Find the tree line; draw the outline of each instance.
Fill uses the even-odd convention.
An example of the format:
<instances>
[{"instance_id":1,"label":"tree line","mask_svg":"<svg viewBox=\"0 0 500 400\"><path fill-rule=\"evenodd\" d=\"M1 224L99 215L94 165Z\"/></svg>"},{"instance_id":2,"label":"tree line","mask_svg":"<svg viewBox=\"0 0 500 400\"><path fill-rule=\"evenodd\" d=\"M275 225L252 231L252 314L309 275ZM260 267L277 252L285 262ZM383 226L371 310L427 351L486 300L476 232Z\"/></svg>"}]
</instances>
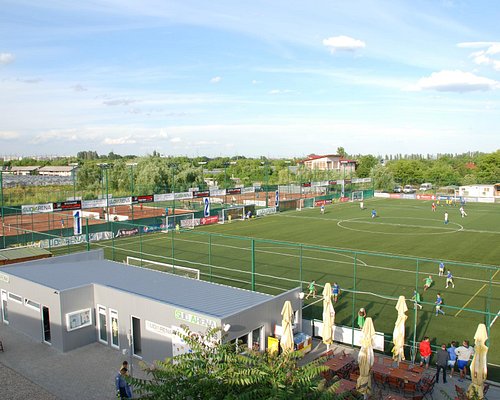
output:
<instances>
[{"instance_id":1,"label":"tree line","mask_svg":"<svg viewBox=\"0 0 500 400\"><path fill-rule=\"evenodd\" d=\"M103 156L94 151L80 151L77 156L43 161L26 158L22 160L5 162L5 166L48 165L59 166L77 162L79 166L76 178L76 186L79 191L94 192L104 192L106 185L109 192L143 194L176 191L184 191L191 187L206 188L205 179L210 178L217 182L219 187L228 188L240 185L249 186L259 183L263 185L284 185L315 181L331 180L356 177L361 178L372 177L375 190L392 190L395 185L418 184L430 181L435 187L480 184L492 184L500 182L500 150L490 153L445 154L433 157L412 155L390 158L372 155L348 155L342 147L337 149L338 154L357 162L355 173L346 175L343 170L333 171L306 170L298 158L285 159L249 158L242 156L209 158L205 157L163 157L156 151L150 155L139 157L131 155L121 156L112 152Z\"/></svg>"}]
</instances>

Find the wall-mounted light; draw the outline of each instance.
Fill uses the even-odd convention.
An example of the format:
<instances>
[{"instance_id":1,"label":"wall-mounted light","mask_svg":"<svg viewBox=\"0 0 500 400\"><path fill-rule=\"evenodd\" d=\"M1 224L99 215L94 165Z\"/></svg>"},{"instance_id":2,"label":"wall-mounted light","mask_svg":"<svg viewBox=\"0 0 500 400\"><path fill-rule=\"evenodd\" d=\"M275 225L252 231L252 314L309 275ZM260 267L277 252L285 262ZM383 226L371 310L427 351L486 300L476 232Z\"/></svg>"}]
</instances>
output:
<instances>
[{"instance_id":1,"label":"wall-mounted light","mask_svg":"<svg viewBox=\"0 0 500 400\"><path fill-rule=\"evenodd\" d=\"M230 330L231 326L230 324L223 324L222 329L224 332L228 332Z\"/></svg>"},{"instance_id":2,"label":"wall-mounted light","mask_svg":"<svg viewBox=\"0 0 500 400\"><path fill-rule=\"evenodd\" d=\"M304 294L305 296L304 292L300 292L298 295L299 299L302 299L300 300L304 299Z\"/></svg>"}]
</instances>

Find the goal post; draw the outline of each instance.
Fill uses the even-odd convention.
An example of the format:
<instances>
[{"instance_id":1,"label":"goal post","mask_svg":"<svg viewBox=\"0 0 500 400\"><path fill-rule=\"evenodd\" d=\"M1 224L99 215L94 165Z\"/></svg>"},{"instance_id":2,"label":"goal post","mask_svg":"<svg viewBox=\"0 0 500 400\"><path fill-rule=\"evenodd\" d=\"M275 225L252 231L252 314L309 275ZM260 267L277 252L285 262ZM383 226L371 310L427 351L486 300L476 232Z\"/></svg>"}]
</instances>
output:
<instances>
[{"instance_id":1,"label":"goal post","mask_svg":"<svg viewBox=\"0 0 500 400\"><path fill-rule=\"evenodd\" d=\"M240 219L244 219L245 211L245 210L244 206L236 206L234 207L233 207L222 209L222 223L225 223L233 220Z\"/></svg>"},{"instance_id":2,"label":"goal post","mask_svg":"<svg viewBox=\"0 0 500 400\"><path fill-rule=\"evenodd\" d=\"M362 201L364 200L363 191L353 191L351 194L351 201L353 202L358 201Z\"/></svg>"},{"instance_id":3,"label":"goal post","mask_svg":"<svg viewBox=\"0 0 500 400\"><path fill-rule=\"evenodd\" d=\"M174 267L172 264L159 262L140 258L129 256L127 256L126 260L126 264L128 265L146 268L152 269L173 274L200 280L200 270L193 268L186 267L175 265Z\"/></svg>"},{"instance_id":4,"label":"goal post","mask_svg":"<svg viewBox=\"0 0 500 400\"><path fill-rule=\"evenodd\" d=\"M166 230L175 229L178 224L181 229L194 229L195 224L194 213L185 213L172 215L167 216L166 225Z\"/></svg>"}]
</instances>

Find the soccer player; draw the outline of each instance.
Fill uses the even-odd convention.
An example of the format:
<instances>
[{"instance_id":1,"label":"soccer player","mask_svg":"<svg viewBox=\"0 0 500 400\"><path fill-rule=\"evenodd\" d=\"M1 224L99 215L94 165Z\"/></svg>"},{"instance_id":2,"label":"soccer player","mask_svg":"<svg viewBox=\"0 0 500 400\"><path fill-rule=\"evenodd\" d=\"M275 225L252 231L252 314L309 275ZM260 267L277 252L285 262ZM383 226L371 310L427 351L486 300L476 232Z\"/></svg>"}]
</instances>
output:
<instances>
[{"instance_id":1,"label":"soccer player","mask_svg":"<svg viewBox=\"0 0 500 400\"><path fill-rule=\"evenodd\" d=\"M462 219L463 218L467 216L467 213L466 213L464 208L463 207L462 205L459 210L461 214Z\"/></svg>"},{"instance_id":2,"label":"soccer player","mask_svg":"<svg viewBox=\"0 0 500 400\"><path fill-rule=\"evenodd\" d=\"M421 310L423 308L422 305L419 304L421 300L420 298L420 294L415 290L414 289L413 296L411 299L414 303L415 310L418 306Z\"/></svg>"},{"instance_id":3,"label":"soccer player","mask_svg":"<svg viewBox=\"0 0 500 400\"><path fill-rule=\"evenodd\" d=\"M448 224L449 222L448 212L446 211L445 210L444 217L444 224Z\"/></svg>"},{"instance_id":4,"label":"soccer player","mask_svg":"<svg viewBox=\"0 0 500 400\"><path fill-rule=\"evenodd\" d=\"M446 284L446 288L448 288L451 283L452 287L453 289L454 287L453 276L450 270L448 270L447 273Z\"/></svg>"},{"instance_id":5,"label":"soccer player","mask_svg":"<svg viewBox=\"0 0 500 400\"><path fill-rule=\"evenodd\" d=\"M180 233L180 225L178 223L175 225L175 229L178 234Z\"/></svg>"},{"instance_id":6,"label":"soccer player","mask_svg":"<svg viewBox=\"0 0 500 400\"><path fill-rule=\"evenodd\" d=\"M432 211L435 212L436 210L436 205L434 201L431 206Z\"/></svg>"},{"instance_id":7,"label":"soccer player","mask_svg":"<svg viewBox=\"0 0 500 400\"><path fill-rule=\"evenodd\" d=\"M375 209L372 209L371 213L371 217L372 219L376 217L377 215L377 214Z\"/></svg>"},{"instance_id":8,"label":"soccer player","mask_svg":"<svg viewBox=\"0 0 500 400\"><path fill-rule=\"evenodd\" d=\"M424 284L424 291L425 291L431 287L433 282L432 276L430 275L426 278L424 278L425 283Z\"/></svg>"},{"instance_id":9,"label":"soccer player","mask_svg":"<svg viewBox=\"0 0 500 400\"><path fill-rule=\"evenodd\" d=\"M360 203L360 209L363 210L364 210L364 203L362 200Z\"/></svg>"},{"instance_id":10,"label":"soccer player","mask_svg":"<svg viewBox=\"0 0 500 400\"><path fill-rule=\"evenodd\" d=\"M437 317L440 312L443 315L445 315L445 312L441 310L441 306L443 305L443 300L440 294L441 293L437 293L437 298L435 302L436 306L435 305L436 310L436 314L435 314Z\"/></svg>"},{"instance_id":11,"label":"soccer player","mask_svg":"<svg viewBox=\"0 0 500 400\"><path fill-rule=\"evenodd\" d=\"M445 266L443 262L440 262L439 267L438 277L439 276L444 276L444 274Z\"/></svg>"},{"instance_id":12,"label":"soccer player","mask_svg":"<svg viewBox=\"0 0 500 400\"><path fill-rule=\"evenodd\" d=\"M325 206L323 205L321 205L320 210L321 214L324 214L325 210Z\"/></svg>"},{"instance_id":13,"label":"soccer player","mask_svg":"<svg viewBox=\"0 0 500 400\"><path fill-rule=\"evenodd\" d=\"M338 295L340 294L340 289L339 285L335 282L333 284L332 291L332 295L335 303L336 303L338 299Z\"/></svg>"},{"instance_id":14,"label":"soccer player","mask_svg":"<svg viewBox=\"0 0 500 400\"><path fill-rule=\"evenodd\" d=\"M316 296L316 294L315 281L313 280L309 283L308 290L309 291L306 297L307 300L312 294L313 298L317 297Z\"/></svg>"}]
</instances>

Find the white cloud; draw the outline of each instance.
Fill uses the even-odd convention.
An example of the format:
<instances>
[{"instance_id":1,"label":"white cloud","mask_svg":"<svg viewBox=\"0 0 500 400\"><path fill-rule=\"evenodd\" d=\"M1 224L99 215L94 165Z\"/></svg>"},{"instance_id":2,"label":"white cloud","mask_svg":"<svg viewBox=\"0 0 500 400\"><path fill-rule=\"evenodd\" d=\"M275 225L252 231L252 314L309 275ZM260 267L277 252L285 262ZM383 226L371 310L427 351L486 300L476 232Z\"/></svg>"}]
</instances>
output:
<instances>
[{"instance_id":1,"label":"white cloud","mask_svg":"<svg viewBox=\"0 0 500 400\"><path fill-rule=\"evenodd\" d=\"M210 81L210 83L215 84L219 83L222 79L220 76L215 76L217 77L213 77Z\"/></svg>"},{"instance_id":2,"label":"white cloud","mask_svg":"<svg viewBox=\"0 0 500 400\"><path fill-rule=\"evenodd\" d=\"M260 83L260 81L254 79L254 80L251 81L252 85L256 85Z\"/></svg>"},{"instance_id":3,"label":"white cloud","mask_svg":"<svg viewBox=\"0 0 500 400\"><path fill-rule=\"evenodd\" d=\"M135 144L136 142L137 141L129 136L123 136L125 137L111 138L106 138L103 140L103 144L112 145L114 145Z\"/></svg>"},{"instance_id":4,"label":"white cloud","mask_svg":"<svg viewBox=\"0 0 500 400\"><path fill-rule=\"evenodd\" d=\"M336 51L353 51L364 48L366 47L366 43L360 40L352 38L347 36L341 35L342 36L330 37L322 41L323 45L327 47L333 53Z\"/></svg>"},{"instance_id":5,"label":"white cloud","mask_svg":"<svg viewBox=\"0 0 500 400\"><path fill-rule=\"evenodd\" d=\"M103 101L103 104L108 106L125 105L129 105L134 103L138 101L134 100L128 99L116 99L114 100L109 100Z\"/></svg>"},{"instance_id":6,"label":"white cloud","mask_svg":"<svg viewBox=\"0 0 500 400\"><path fill-rule=\"evenodd\" d=\"M268 93L272 95L284 94L295 93L295 91L294 90L286 89L272 89L274 90L270 90Z\"/></svg>"},{"instance_id":7,"label":"white cloud","mask_svg":"<svg viewBox=\"0 0 500 400\"><path fill-rule=\"evenodd\" d=\"M0 53L0 65L5 65L13 62L15 58L13 54L9 53Z\"/></svg>"},{"instance_id":8,"label":"white cloud","mask_svg":"<svg viewBox=\"0 0 500 400\"><path fill-rule=\"evenodd\" d=\"M0 139L5 140L9 140L18 138L20 136L17 132L13 131L0 131Z\"/></svg>"},{"instance_id":9,"label":"white cloud","mask_svg":"<svg viewBox=\"0 0 500 400\"><path fill-rule=\"evenodd\" d=\"M472 73L458 70L442 70L444 71L434 72L428 77L421 78L415 85L405 88L407 90L419 91L420 90L434 90L442 92L457 92L486 91L500 88L500 82L487 78L478 76Z\"/></svg>"},{"instance_id":10,"label":"white cloud","mask_svg":"<svg viewBox=\"0 0 500 400\"><path fill-rule=\"evenodd\" d=\"M474 63L478 65L492 66L495 70L500 71L500 42L464 42L456 45L462 48L483 48L483 50L476 51L471 53L469 57L473 59Z\"/></svg>"},{"instance_id":11,"label":"white cloud","mask_svg":"<svg viewBox=\"0 0 500 400\"><path fill-rule=\"evenodd\" d=\"M83 135L77 131L73 129L65 130L59 131L52 130L45 132L43 132L35 136L31 141L31 143L37 144L49 142L53 142L55 143L63 141L69 141L71 142L80 141L83 139L91 139L87 135Z\"/></svg>"},{"instance_id":12,"label":"white cloud","mask_svg":"<svg viewBox=\"0 0 500 400\"><path fill-rule=\"evenodd\" d=\"M72 89L77 92L87 91L88 89L80 84L76 84L76 85L71 86Z\"/></svg>"},{"instance_id":13,"label":"white cloud","mask_svg":"<svg viewBox=\"0 0 500 400\"><path fill-rule=\"evenodd\" d=\"M170 139L170 142L175 144L176 143L180 143L182 141L181 138L177 137L173 137L175 138Z\"/></svg>"}]
</instances>

